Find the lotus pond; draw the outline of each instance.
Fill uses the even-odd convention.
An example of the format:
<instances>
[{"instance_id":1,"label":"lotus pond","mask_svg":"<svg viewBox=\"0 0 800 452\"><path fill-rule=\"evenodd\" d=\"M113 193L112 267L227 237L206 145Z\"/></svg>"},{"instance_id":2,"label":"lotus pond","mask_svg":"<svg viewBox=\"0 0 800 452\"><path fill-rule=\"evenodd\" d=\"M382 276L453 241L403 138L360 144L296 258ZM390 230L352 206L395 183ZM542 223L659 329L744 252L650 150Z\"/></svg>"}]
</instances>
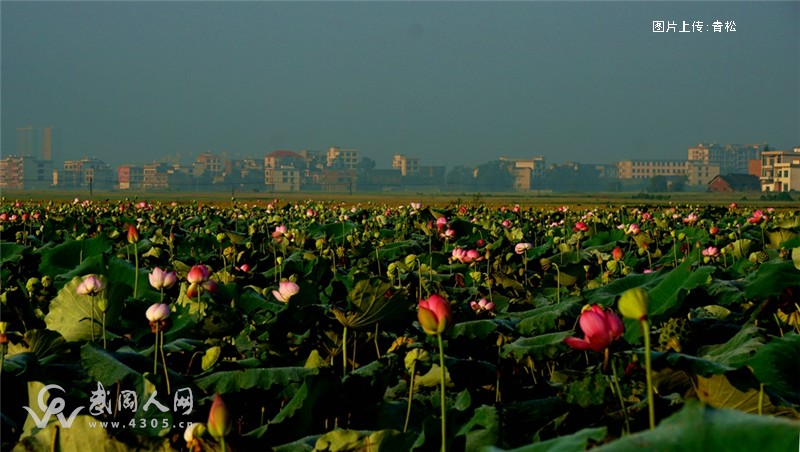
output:
<instances>
[{"instance_id":1,"label":"lotus pond","mask_svg":"<svg viewBox=\"0 0 800 452\"><path fill-rule=\"evenodd\" d=\"M10 450L484 450L628 450L635 447L665 450L797 450L800 432L800 210L716 205L557 207L489 206L477 203L429 205L281 201L219 204L77 201L68 203L3 201L0 211L2 394L2 450Z\"/></svg>"}]
</instances>

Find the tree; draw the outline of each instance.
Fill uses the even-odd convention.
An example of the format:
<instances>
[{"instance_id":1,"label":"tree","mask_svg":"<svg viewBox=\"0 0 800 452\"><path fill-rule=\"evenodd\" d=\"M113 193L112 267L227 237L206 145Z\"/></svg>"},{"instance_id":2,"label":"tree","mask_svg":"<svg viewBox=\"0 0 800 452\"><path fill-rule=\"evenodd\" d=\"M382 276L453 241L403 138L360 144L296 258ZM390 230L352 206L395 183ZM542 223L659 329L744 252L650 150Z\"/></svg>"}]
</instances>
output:
<instances>
[{"instance_id":1,"label":"tree","mask_svg":"<svg viewBox=\"0 0 800 452\"><path fill-rule=\"evenodd\" d=\"M473 170L462 165L460 165L452 168L446 177L446 182L451 191L461 191L472 186L474 178L473 177Z\"/></svg>"},{"instance_id":2,"label":"tree","mask_svg":"<svg viewBox=\"0 0 800 452\"><path fill-rule=\"evenodd\" d=\"M651 177L648 186L647 191L652 193L657 192L666 192L668 188L667 177L659 175L660 176L655 176Z\"/></svg>"},{"instance_id":3,"label":"tree","mask_svg":"<svg viewBox=\"0 0 800 452\"><path fill-rule=\"evenodd\" d=\"M683 192L688 181L688 177L686 175L682 175L675 178L672 182L670 189L670 191L675 192Z\"/></svg>"},{"instance_id":4,"label":"tree","mask_svg":"<svg viewBox=\"0 0 800 452\"><path fill-rule=\"evenodd\" d=\"M492 192L509 192L513 190L514 184L514 176L509 170L507 163L500 160L495 160L478 166L474 172L475 184L481 191Z\"/></svg>"}]
</instances>

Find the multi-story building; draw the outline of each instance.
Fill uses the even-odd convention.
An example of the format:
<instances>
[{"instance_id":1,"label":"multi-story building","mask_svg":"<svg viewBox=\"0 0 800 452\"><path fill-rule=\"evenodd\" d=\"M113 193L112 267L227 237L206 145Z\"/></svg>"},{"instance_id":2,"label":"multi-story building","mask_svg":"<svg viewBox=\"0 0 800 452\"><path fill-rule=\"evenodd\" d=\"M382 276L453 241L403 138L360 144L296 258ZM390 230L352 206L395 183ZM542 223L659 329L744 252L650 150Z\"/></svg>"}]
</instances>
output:
<instances>
[{"instance_id":1,"label":"multi-story building","mask_svg":"<svg viewBox=\"0 0 800 452\"><path fill-rule=\"evenodd\" d=\"M541 186L541 182L544 178L547 170L544 156L536 156L529 159L520 159L503 157L499 158L509 166L509 170L514 178L514 189L517 191L527 191Z\"/></svg>"},{"instance_id":2,"label":"multi-story building","mask_svg":"<svg viewBox=\"0 0 800 452\"><path fill-rule=\"evenodd\" d=\"M306 160L301 154L286 150L278 150L266 155L264 159L264 182L268 190L280 192L290 192L299 191L303 181L302 178L307 167Z\"/></svg>"},{"instance_id":3,"label":"multi-story building","mask_svg":"<svg viewBox=\"0 0 800 452\"><path fill-rule=\"evenodd\" d=\"M357 169L359 157L359 151L354 149L342 149L338 147L330 147L327 153L327 168L338 169L353 170Z\"/></svg>"},{"instance_id":4,"label":"multi-story building","mask_svg":"<svg viewBox=\"0 0 800 452\"><path fill-rule=\"evenodd\" d=\"M43 160L28 156L9 156L0 160L0 188L7 189L38 189L50 187L52 183L53 170L51 161Z\"/></svg>"},{"instance_id":5,"label":"multi-story building","mask_svg":"<svg viewBox=\"0 0 800 452\"><path fill-rule=\"evenodd\" d=\"M216 155L210 152L202 152L196 159L194 163L194 174L197 176L204 176L212 178L223 175L226 168L226 159L218 155Z\"/></svg>"},{"instance_id":6,"label":"multi-story building","mask_svg":"<svg viewBox=\"0 0 800 452\"><path fill-rule=\"evenodd\" d=\"M145 164L142 168L143 172L142 189L147 190L165 190L170 188L169 179L169 172L174 166L171 164L160 162L153 162L155 163Z\"/></svg>"},{"instance_id":7,"label":"multi-story building","mask_svg":"<svg viewBox=\"0 0 800 452\"><path fill-rule=\"evenodd\" d=\"M692 186L707 186L711 180L720 175L720 166L714 163L710 163L700 160L691 160L686 162L685 173L687 177L687 183Z\"/></svg>"},{"instance_id":8,"label":"multi-story building","mask_svg":"<svg viewBox=\"0 0 800 452\"><path fill-rule=\"evenodd\" d=\"M416 176L419 172L419 158L415 157L410 157L405 155L399 154L394 154L391 168L400 170L402 176L405 177L412 176Z\"/></svg>"},{"instance_id":9,"label":"multi-story building","mask_svg":"<svg viewBox=\"0 0 800 452\"><path fill-rule=\"evenodd\" d=\"M59 176L58 185L64 187L93 187L96 189L109 189L113 187L112 170L109 164L94 157L85 157L80 160L69 160L64 162L63 170Z\"/></svg>"},{"instance_id":10,"label":"multi-story building","mask_svg":"<svg viewBox=\"0 0 800 452\"><path fill-rule=\"evenodd\" d=\"M323 191L336 192L349 192L351 193L356 190L357 178L357 170L325 169L321 175L320 186Z\"/></svg>"},{"instance_id":11,"label":"multi-story building","mask_svg":"<svg viewBox=\"0 0 800 452\"><path fill-rule=\"evenodd\" d=\"M120 190L139 190L143 188L144 171L142 166L134 165L122 165L117 168L117 177L118 183L117 188Z\"/></svg>"},{"instance_id":12,"label":"multi-story building","mask_svg":"<svg viewBox=\"0 0 800 452\"><path fill-rule=\"evenodd\" d=\"M762 160L761 187L762 191L779 192L786 192L794 190L800 190L800 147L795 147L792 151L778 150L773 151L771 150L763 151L762 156Z\"/></svg>"},{"instance_id":13,"label":"multi-story building","mask_svg":"<svg viewBox=\"0 0 800 452\"><path fill-rule=\"evenodd\" d=\"M765 145L757 144L737 145L733 144L721 145L714 143L702 143L688 148L688 161L701 161L710 164L715 164L719 166L719 174L723 174L741 173L746 174L749 170L749 161L755 159L760 159L761 153Z\"/></svg>"},{"instance_id":14,"label":"multi-story building","mask_svg":"<svg viewBox=\"0 0 800 452\"><path fill-rule=\"evenodd\" d=\"M618 163L618 179L648 179L655 176L676 177L686 175L686 161L678 160L623 160Z\"/></svg>"}]
</instances>

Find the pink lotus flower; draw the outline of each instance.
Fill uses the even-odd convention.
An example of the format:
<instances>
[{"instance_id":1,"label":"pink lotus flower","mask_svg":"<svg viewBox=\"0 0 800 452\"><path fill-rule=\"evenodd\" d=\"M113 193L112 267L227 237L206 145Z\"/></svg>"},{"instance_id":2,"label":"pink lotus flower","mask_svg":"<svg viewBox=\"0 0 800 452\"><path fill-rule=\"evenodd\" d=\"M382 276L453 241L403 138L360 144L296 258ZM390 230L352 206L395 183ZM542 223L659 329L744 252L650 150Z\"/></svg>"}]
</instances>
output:
<instances>
[{"instance_id":1,"label":"pink lotus flower","mask_svg":"<svg viewBox=\"0 0 800 452\"><path fill-rule=\"evenodd\" d=\"M281 302L287 303L291 297L299 292L299 287L296 283L289 281L283 281L279 283L279 290L273 290L272 292L276 299Z\"/></svg>"},{"instance_id":2,"label":"pink lotus flower","mask_svg":"<svg viewBox=\"0 0 800 452\"><path fill-rule=\"evenodd\" d=\"M692 213L690 213L687 217L683 218L683 223L690 225L692 225L697 222L698 218L696 214Z\"/></svg>"},{"instance_id":3,"label":"pink lotus flower","mask_svg":"<svg viewBox=\"0 0 800 452\"><path fill-rule=\"evenodd\" d=\"M652 219L652 214L648 212L643 212L645 213L642 213L641 217L643 221L648 221Z\"/></svg>"},{"instance_id":4,"label":"pink lotus flower","mask_svg":"<svg viewBox=\"0 0 800 452\"><path fill-rule=\"evenodd\" d=\"M436 225L437 229L442 229L446 227L448 222L448 221L446 217L438 217L436 221Z\"/></svg>"},{"instance_id":5,"label":"pink lotus flower","mask_svg":"<svg viewBox=\"0 0 800 452\"><path fill-rule=\"evenodd\" d=\"M313 209L310 208L306 210L306 216L309 217L315 217L317 216L317 212Z\"/></svg>"},{"instance_id":6,"label":"pink lotus flower","mask_svg":"<svg viewBox=\"0 0 800 452\"><path fill-rule=\"evenodd\" d=\"M437 294L433 294L427 299L419 300L418 319L424 331L429 335L435 335L440 334L446 330L453 322L452 311L450 304L442 297Z\"/></svg>"},{"instance_id":7,"label":"pink lotus flower","mask_svg":"<svg viewBox=\"0 0 800 452\"><path fill-rule=\"evenodd\" d=\"M452 252L452 258L462 263L470 263L481 260L481 254L476 250L466 250L459 248L455 248Z\"/></svg>"},{"instance_id":8,"label":"pink lotus flower","mask_svg":"<svg viewBox=\"0 0 800 452\"><path fill-rule=\"evenodd\" d=\"M517 243L515 246L515 253L519 255L526 253L526 252L532 248L532 244L527 242L520 242L522 243Z\"/></svg>"},{"instance_id":9,"label":"pink lotus flower","mask_svg":"<svg viewBox=\"0 0 800 452\"><path fill-rule=\"evenodd\" d=\"M580 221L575 224L575 225L573 229L574 232L585 232L589 229L585 222Z\"/></svg>"},{"instance_id":10,"label":"pink lotus flower","mask_svg":"<svg viewBox=\"0 0 800 452\"><path fill-rule=\"evenodd\" d=\"M150 284L152 287L158 290L167 289L171 288L177 281L177 277L175 272L167 272L156 266L148 276Z\"/></svg>"},{"instance_id":11,"label":"pink lotus flower","mask_svg":"<svg viewBox=\"0 0 800 452\"><path fill-rule=\"evenodd\" d=\"M749 219L748 221L752 224L760 224L765 221L767 221L769 217L768 216L764 214L764 212L760 210L756 210Z\"/></svg>"},{"instance_id":12,"label":"pink lotus flower","mask_svg":"<svg viewBox=\"0 0 800 452\"><path fill-rule=\"evenodd\" d=\"M581 339L576 337L568 337L564 339L564 342L571 347L580 350L584 350L591 349L597 352L602 352L610 346L612 342L620 337L623 333L624 327L619 317L611 311L604 311L599 305L592 305L589 309L585 308L581 314L579 321L581 328L585 335L585 339Z\"/></svg>"},{"instance_id":13,"label":"pink lotus flower","mask_svg":"<svg viewBox=\"0 0 800 452\"><path fill-rule=\"evenodd\" d=\"M170 307L166 304L157 303L152 305L147 309L146 313L146 317L151 323L155 323L167 319L170 315Z\"/></svg>"},{"instance_id":14,"label":"pink lotus flower","mask_svg":"<svg viewBox=\"0 0 800 452\"><path fill-rule=\"evenodd\" d=\"M622 260L624 256L624 254L623 250L619 247L615 247L612 251L612 256L613 260L618 261Z\"/></svg>"},{"instance_id":15,"label":"pink lotus flower","mask_svg":"<svg viewBox=\"0 0 800 452\"><path fill-rule=\"evenodd\" d=\"M242 264L240 267L236 267L239 268L237 269L245 273L249 273L252 268L248 263L244 263L246 264Z\"/></svg>"},{"instance_id":16,"label":"pink lotus flower","mask_svg":"<svg viewBox=\"0 0 800 452\"><path fill-rule=\"evenodd\" d=\"M76 293L80 295L88 295L92 296L96 295L102 291L105 287L102 281L94 275L88 275L81 282L76 289Z\"/></svg>"},{"instance_id":17,"label":"pink lotus flower","mask_svg":"<svg viewBox=\"0 0 800 452\"><path fill-rule=\"evenodd\" d=\"M707 257L711 257L712 258L718 256L719 252L718 248L713 246L709 246L709 247L703 250L702 251L702 255Z\"/></svg>"},{"instance_id":18,"label":"pink lotus flower","mask_svg":"<svg viewBox=\"0 0 800 452\"><path fill-rule=\"evenodd\" d=\"M411 209L416 210L420 210L422 206L422 204L418 202L411 202L410 205Z\"/></svg>"},{"instance_id":19,"label":"pink lotus flower","mask_svg":"<svg viewBox=\"0 0 800 452\"><path fill-rule=\"evenodd\" d=\"M213 293L218 289L216 282L210 279L210 270L204 265L195 265L190 270L187 276L187 280L190 284L186 292L187 297L192 298L198 297L205 291Z\"/></svg>"},{"instance_id":20,"label":"pink lotus flower","mask_svg":"<svg viewBox=\"0 0 800 452\"><path fill-rule=\"evenodd\" d=\"M490 312L494 309L495 306L494 303L483 298L478 301L479 302L471 301L470 306L477 314L483 311Z\"/></svg>"},{"instance_id":21,"label":"pink lotus flower","mask_svg":"<svg viewBox=\"0 0 800 452\"><path fill-rule=\"evenodd\" d=\"M506 228L510 228L512 225L511 221L507 219L505 220L503 220L501 224L502 224L502 226Z\"/></svg>"},{"instance_id":22,"label":"pink lotus flower","mask_svg":"<svg viewBox=\"0 0 800 452\"><path fill-rule=\"evenodd\" d=\"M288 233L288 228L284 225L279 225L278 227L277 225L272 235L273 238L279 239Z\"/></svg>"},{"instance_id":23,"label":"pink lotus flower","mask_svg":"<svg viewBox=\"0 0 800 452\"><path fill-rule=\"evenodd\" d=\"M448 228L445 231L442 235L444 238L451 239L455 237L456 235L456 231Z\"/></svg>"},{"instance_id":24,"label":"pink lotus flower","mask_svg":"<svg viewBox=\"0 0 800 452\"><path fill-rule=\"evenodd\" d=\"M639 224L631 224L628 229L627 232L627 233L631 234L636 235L640 233L640 229L638 225Z\"/></svg>"}]
</instances>

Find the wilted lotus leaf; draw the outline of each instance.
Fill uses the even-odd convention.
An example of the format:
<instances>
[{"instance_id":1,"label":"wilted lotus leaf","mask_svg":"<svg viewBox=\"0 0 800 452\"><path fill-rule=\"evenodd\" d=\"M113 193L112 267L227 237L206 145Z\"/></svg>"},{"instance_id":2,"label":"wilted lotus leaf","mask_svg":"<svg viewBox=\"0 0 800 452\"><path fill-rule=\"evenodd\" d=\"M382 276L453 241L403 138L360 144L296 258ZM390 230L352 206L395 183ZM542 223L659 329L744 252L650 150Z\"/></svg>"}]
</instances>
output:
<instances>
[{"instance_id":1,"label":"wilted lotus leaf","mask_svg":"<svg viewBox=\"0 0 800 452\"><path fill-rule=\"evenodd\" d=\"M788 229L782 228L775 231L770 231L766 233L766 237L770 243L764 246L773 249L778 249L783 243L788 241L798 236L796 233Z\"/></svg>"},{"instance_id":2,"label":"wilted lotus leaf","mask_svg":"<svg viewBox=\"0 0 800 452\"><path fill-rule=\"evenodd\" d=\"M371 278L357 282L347 296L354 309L346 312L333 308L333 313L343 326L356 329L370 327L376 323L396 317L410 308L406 289L393 287L391 283L386 282L379 278Z\"/></svg>"},{"instance_id":3,"label":"wilted lotus leaf","mask_svg":"<svg viewBox=\"0 0 800 452\"><path fill-rule=\"evenodd\" d=\"M438 364L433 364L427 374L414 376L414 384L415 390L421 387L436 387L441 384L441 369ZM449 370L445 366L445 385L449 387L455 386L451 379Z\"/></svg>"},{"instance_id":4,"label":"wilted lotus leaf","mask_svg":"<svg viewBox=\"0 0 800 452\"><path fill-rule=\"evenodd\" d=\"M731 252L736 259L740 259L744 256L747 256L753 240L747 239L740 239L727 246L731 248Z\"/></svg>"},{"instance_id":5,"label":"wilted lotus leaf","mask_svg":"<svg viewBox=\"0 0 800 452\"><path fill-rule=\"evenodd\" d=\"M698 398L716 408L730 408L753 414L759 414L759 404L761 412L768 415L798 417L798 413L790 407L782 407L774 405L767 394L763 394L763 398L760 400L760 390L751 387L745 392L735 387L725 375L713 375L709 377L696 376L696 389Z\"/></svg>"},{"instance_id":6,"label":"wilted lotus leaf","mask_svg":"<svg viewBox=\"0 0 800 452\"><path fill-rule=\"evenodd\" d=\"M245 235L233 232L227 231L225 233L229 239L234 245L238 245L243 243L248 237Z\"/></svg>"},{"instance_id":7,"label":"wilted lotus leaf","mask_svg":"<svg viewBox=\"0 0 800 452\"><path fill-rule=\"evenodd\" d=\"M640 233L633 236L634 239L639 248L647 248L651 242L653 244L653 240L649 233Z\"/></svg>"}]
</instances>

